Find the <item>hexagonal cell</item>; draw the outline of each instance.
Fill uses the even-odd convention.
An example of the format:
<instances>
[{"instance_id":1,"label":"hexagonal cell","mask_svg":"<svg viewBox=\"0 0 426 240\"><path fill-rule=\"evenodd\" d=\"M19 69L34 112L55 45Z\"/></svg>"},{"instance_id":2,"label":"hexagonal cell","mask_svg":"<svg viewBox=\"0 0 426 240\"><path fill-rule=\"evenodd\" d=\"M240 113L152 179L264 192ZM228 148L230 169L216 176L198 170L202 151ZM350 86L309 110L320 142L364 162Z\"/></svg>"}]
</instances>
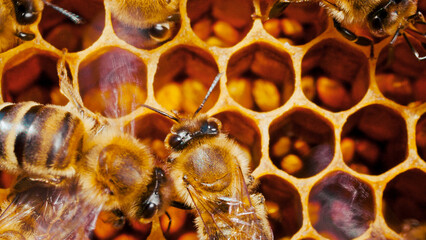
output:
<instances>
[{"instance_id":1,"label":"hexagonal cell","mask_svg":"<svg viewBox=\"0 0 426 240\"><path fill-rule=\"evenodd\" d=\"M267 20L263 22L264 29L270 34L281 41L296 45L301 45L307 43L324 32L328 24L328 17L326 13L316 2L302 3L295 3L289 4L287 8L283 12L274 14L273 18L269 19L269 10L276 1L277 0L260 0L260 6L262 15Z\"/></svg>"},{"instance_id":2,"label":"hexagonal cell","mask_svg":"<svg viewBox=\"0 0 426 240\"><path fill-rule=\"evenodd\" d=\"M409 46L403 37L400 37L393 48L386 47L381 51L376 67L376 81L380 90L385 97L403 105L407 105L413 102L426 102L426 61L419 61L414 55ZM421 43L416 39L409 37L409 41L422 57L426 55L426 49L422 47Z\"/></svg>"},{"instance_id":3,"label":"hexagonal cell","mask_svg":"<svg viewBox=\"0 0 426 240\"><path fill-rule=\"evenodd\" d=\"M424 114L419 120L416 126L416 140L417 150L419 155L422 159L426 161L426 114Z\"/></svg>"},{"instance_id":4,"label":"hexagonal cell","mask_svg":"<svg viewBox=\"0 0 426 240\"><path fill-rule=\"evenodd\" d=\"M420 238L403 238L406 239L424 239L424 227L426 223L426 213L425 209L426 203L426 173L418 169L414 169L401 173L389 182L386 187L383 194L383 211L385 220L388 226L405 237L409 236L415 232L417 227L423 228L422 234Z\"/></svg>"},{"instance_id":5,"label":"hexagonal cell","mask_svg":"<svg viewBox=\"0 0 426 240\"><path fill-rule=\"evenodd\" d=\"M227 88L231 97L237 102L244 107L256 111L270 111L279 107L285 103L290 98L294 91L294 73L293 64L289 54L279 49L272 47L265 43L257 43L240 50L230 58L227 69Z\"/></svg>"},{"instance_id":6,"label":"hexagonal cell","mask_svg":"<svg viewBox=\"0 0 426 240\"><path fill-rule=\"evenodd\" d=\"M153 85L154 89L154 95L158 103L168 110L173 110L186 113L194 113L200 105L218 72L218 68L212 56L203 50L198 48L187 46L179 46L170 50L161 56L157 68ZM216 86L204 106L201 112L205 112L215 104L219 96L219 86Z\"/></svg>"},{"instance_id":7,"label":"hexagonal cell","mask_svg":"<svg viewBox=\"0 0 426 240\"><path fill-rule=\"evenodd\" d=\"M303 178L314 176L328 166L332 159L334 154L334 140L333 127L329 122L310 110L304 109L296 109L290 113L275 120L271 125L269 131L270 136L269 151L270 158L277 167L296 177Z\"/></svg>"},{"instance_id":8,"label":"hexagonal cell","mask_svg":"<svg viewBox=\"0 0 426 240\"><path fill-rule=\"evenodd\" d=\"M276 176L270 175L266 175L259 178L260 182L259 190L265 197L268 214L268 219L271 225L275 239L280 239L293 236L302 226L303 219L302 210L302 205L299 193L291 184Z\"/></svg>"},{"instance_id":9,"label":"hexagonal cell","mask_svg":"<svg viewBox=\"0 0 426 240\"><path fill-rule=\"evenodd\" d=\"M145 49L154 49L173 39L179 31L181 24L180 16L177 8L175 13L171 13L167 20L163 18L163 14L160 14L158 8L163 8L171 11L170 6L161 6L172 2L172 4L180 2L178 1L166 1L168 2L150 1L153 3L138 3L138 1L129 1L125 4L115 0L113 0L107 5L110 5L112 25L115 33L118 37L134 47ZM151 12L157 13L147 17L145 12L140 10L142 8L136 5L140 5L149 8L146 4L153 4L150 6Z\"/></svg>"},{"instance_id":10,"label":"hexagonal cell","mask_svg":"<svg viewBox=\"0 0 426 240\"><path fill-rule=\"evenodd\" d=\"M157 114L149 114L142 117L137 118L127 126L129 131L138 138L145 144L150 147L153 153L157 156L159 160L165 161L168 156L170 152L166 150L164 144L164 140L169 132L171 128L174 123L173 121Z\"/></svg>"},{"instance_id":11,"label":"hexagonal cell","mask_svg":"<svg viewBox=\"0 0 426 240\"><path fill-rule=\"evenodd\" d=\"M81 63L79 67L78 78L80 94L86 107L95 112L98 112L105 116L116 118L128 114L136 108L146 100L146 75L147 71L146 66L142 60L135 55L125 50L118 48L108 48L97 52L97 54L90 56Z\"/></svg>"},{"instance_id":12,"label":"hexagonal cell","mask_svg":"<svg viewBox=\"0 0 426 240\"><path fill-rule=\"evenodd\" d=\"M59 49L67 48L71 52L79 51L87 48L93 44L100 36L103 30L105 21L105 12L103 2L102 0L81 1L69 0L64 0L60 1L56 0L50 2L68 11L76 14L85 20L83 24L77 24L71 21L70 18L60 13L49 6L45 5L40 23L39 24L39 29L44 39L55 47Z\"/></svg>"},{"instance_id":13,"label":"hexagonal cell","mask_svg":"<svg viewBox=\"0 0 426 240\"><path fill-rule=\"evenodd\" d=\"M348 118L342 130L341 141L343 159L347 165L359 173L378 175L383 173L404 161L408 153L407 144L407 138L406 125L404 119L395 111L386 107L375 104L362 108Z\"/></svg>"},{"instance_id":14,"label":"hexagonal cell","mask_svg":"<svg viewBox=\"0 0 426 240\"><path fill-rule=\"evenodd\" d=\"M363 53L342 42L332 39L327 39L312 47L303 58L302 65L302 86L305 96L319 106L328 110L336 112L349 109L355 105L363 98L367 91L369 83L369 67L367 58Z\"/></svg>"},{"instance_id":15,"label":"hexagonal cell","mask_svg":"<svg viewBox=\"0 0 426 240\"><path fill-rule=\"evenodd\" d=\"M261 156L261 141L260 132L256 124L250 119L244 116L237 112L223 112L213 116L218 119L222 122L222 131L228 134L229 137L237 141L237 142L246 154L248 159L250 159L250 167L252 171L259 165Z\"/></svg>"},{"instance_id":16,"label":"hexagonal cell","mask_svg":"<svg viewBox=\"0 0 426 240\"><path fill-rule=\"evenodd\" d=\"M323 236L333 240L342 239L352 239L358 237L366 231L375 218L375 208L373 191L369 185L346 173L338 171L327 175L316 184L311 190L309 197L309 215L311 222L315 229Z\"/></svg>"},{"instance_id":17,"label":"hexagonal cell","mask_svg":"<svg viewBox=\"0 0 426 240\"><path fill-rule=\"evenodd\" d=\"M59 58L47 52L36 52L38 53L24 51L13 58L5 65L5 70L2 77L2 95L5 102L15 102L34 101L43 104L51 103L59 105L64 105L69 101L59 92L59 82L56 65Z\"/></svg>"},{"instance_id":18,"label":"hexagonal cell","mask_svg":"<svg viewBox=\"0 0 426 240\"><path fill-rule=\"evenodd\" d=\"M235 0L231 1L225 0L188 0L187 6L188 16L191 22L191 26L196 35L202 40L210 45L222 47L229 47L236 44L245 37L253 25L253 21L251 16L254 12L253 2L248 0Z\"/></svg>"}]
</instances>

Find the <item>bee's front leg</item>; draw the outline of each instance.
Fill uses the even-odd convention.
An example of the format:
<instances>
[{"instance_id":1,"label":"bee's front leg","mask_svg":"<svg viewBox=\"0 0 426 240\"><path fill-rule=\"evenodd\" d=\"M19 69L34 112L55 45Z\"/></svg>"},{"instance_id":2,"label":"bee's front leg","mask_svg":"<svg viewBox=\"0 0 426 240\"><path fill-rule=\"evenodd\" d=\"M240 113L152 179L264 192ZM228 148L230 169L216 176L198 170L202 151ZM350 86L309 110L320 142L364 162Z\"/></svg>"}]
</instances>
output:
<instances>
[{"instance_id":1,"label":"bee's front leg","mask_svg":"<svg viewBox=\"0 0 426 240\"><path fill-rule=\"evenodd\" d=\"M374 42L370 39L365 37L359 36L354 33L348 29L344 27L335 19L333 19L334 25L334 26L339 33L344 37L350 41L351 41L358 45L365 46L370 46L370 58L373 58L374 56Z\"/></svg>"}]
</instances>

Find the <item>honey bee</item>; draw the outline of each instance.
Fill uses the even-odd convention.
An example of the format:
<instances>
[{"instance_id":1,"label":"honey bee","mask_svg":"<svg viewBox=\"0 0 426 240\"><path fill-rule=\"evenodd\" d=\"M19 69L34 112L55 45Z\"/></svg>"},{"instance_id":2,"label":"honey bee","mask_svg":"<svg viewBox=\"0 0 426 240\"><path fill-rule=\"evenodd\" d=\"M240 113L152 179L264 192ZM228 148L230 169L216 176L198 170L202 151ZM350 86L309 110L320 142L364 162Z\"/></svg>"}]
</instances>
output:
<instances>
[{"instance_id":1,"label":"honey bee","mask_svg":"<svg viewBox=\"0 0 426 240\"><path fill-rule=\"evenodd\" d=\"M158 0L154 1L150 0L128 0L124 1L112 0L105 0L106 5L110 10L113 16L126 25L133 28L147 30L150 38L158 42L164 42L172 37L173 30L179 17L178 10L179 0Z\"/></svg>"},{"instance_id":2,"label":"honey bee","mask_svg":"<svg viewBox=\"0 0 426 240\"><path fill-rule=\"evenodd\" d=\"M204 114L198 114L215 86L219 81L221 73L215 79L198 110L191 117L174 116L146 105L142 105L177 122L171 129L165 140L165 145L171 152L168 161L170 165L170 176L174 182L175 190L185 206L189 206L199 212L195 222L198 227L198 238L203 239L272 239L273 235L267 219L263 195L259 193L252 193L254 185L254 178L250 175L249 163L240 146L226 135L221 128L221 122L217 119Z\"/></svg>"},{"instance_id":3,"label":"honey bee","mask_svg":"<svg viewBox=\"0 0 426 240\"><path fill-rule=\"evenodd\" d=\"M78 25L84 22L82 18L75 14L68 11L45 0L0 0L0 53L16 46L23 41L30 41L35 38L35 34L29 29L29 25L35 23L45 4L51 7L69 18Z\"/></svg>"},{"instance_id":4,"label":"honey bee","mask_svg":"<svg viewBox=\"0 0 426 240\"><path fill-rule=\"evenodd\" d=\"M65 106L41 105L34 102L12 103L0 104L0 169L19 175L22 180L17 183L9 197L10 201L2 206L0 229L0 236L7 236L11 232L24 233L23 237L38 238L47 235L51 239L69 239L61 236L75 236L77 229L91 229L100 209L114 213L113 222L119 225L126 218L136 219L141 222L149 222L155 217L163 212L170 198L170 184L163 169L156 165L154 157L148 148L130 134L124 133L108 119L91 112L83 106L82 100L68 80L64 56L58 63L58 70L60 78L60 89L70 102Z\"/></svg>"},{"instance_id":5,"label":"honey bee","mask_svg":"<svg viewBox=\"0 0 426 240\"><path fill-rule=\"evenodd\" d=\"M371 0L367 1L357 0L346 0L342 1L332 0L312 0L320 3L321 6L325 8L333 20L335 28L347 39L359 45L366 46L371 46L371 57L375 57L373 48L374 42L373 38L382 38L392 36L390 43L391 47L395 42L398 36L402 35L406 41L414 55L417 59L422 60L426 59L426 56L421 56L411 43L406 34L408 34L419 39L424 44L426 35L416 28L416 24L426 25L425 20L421 12L417 10L417 0ZM278 0L268 9L269 18L276 17L291 3L304 2L308 0ZM359 36L343 26L358 26L361 29L366 30L366 34L371 36Z\"/></svg>"}]
</instances>

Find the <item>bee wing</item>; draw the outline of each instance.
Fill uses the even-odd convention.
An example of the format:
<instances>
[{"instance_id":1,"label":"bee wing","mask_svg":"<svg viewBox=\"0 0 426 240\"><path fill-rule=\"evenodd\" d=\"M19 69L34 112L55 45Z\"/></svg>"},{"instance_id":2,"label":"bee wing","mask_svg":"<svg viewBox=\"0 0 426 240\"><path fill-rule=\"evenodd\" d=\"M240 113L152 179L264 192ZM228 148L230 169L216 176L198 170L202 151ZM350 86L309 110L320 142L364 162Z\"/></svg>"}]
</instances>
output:
<instances>
[{"instance_id":1,"label":"bee wing","mask_svg":"<svg viewBox=\"0 0 426 240\"><path fill-rule=\"evenodd\" d=\"M237 180L239 185L236 189L234 196L224 197L219 197L217 201L214 202L209 200L190 184L187 188L195 205L201 219L202 219L207 235L220 239L226 239L225 235L227 235L233 239L266 239L261 223L256 214L255 208L253 207L251 198L246 185L241 169L238 167ZM205 224L207 223L214 223L212 224Z\"/></svg>"},{"instance_id":2,"label":"bee wing","mask_svg":"<svg viewBox=\"0 0 426 240\"><path fill-rule=\"evenodd\" d=\"M67 187L59 187L32 181L26 181L26 189L22 191L18 191L14 189L6 202L2 204L2 211L0 217L0 237L11 233L20 234L24 237L32 239L88 239L91 232L94 228L97 218L102 206L96 206L79 198L77 183Z\"/></svg>"}]
</instances>

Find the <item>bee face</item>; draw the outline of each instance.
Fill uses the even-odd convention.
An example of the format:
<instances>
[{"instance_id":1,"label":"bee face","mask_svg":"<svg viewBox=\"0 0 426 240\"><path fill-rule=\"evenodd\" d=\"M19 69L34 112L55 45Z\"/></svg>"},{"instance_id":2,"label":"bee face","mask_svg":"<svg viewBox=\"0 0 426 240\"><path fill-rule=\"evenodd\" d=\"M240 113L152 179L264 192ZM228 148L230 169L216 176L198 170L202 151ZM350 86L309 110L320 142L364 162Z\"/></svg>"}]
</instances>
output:
<instances>
[{"instance_id":1,"label":"bee face","mask_svg":"<svg viewBox=\"0 0 426 240\"><path fill-rule=\"evenodd\" d=\"M407 23L407 18L415 14L416 10L417 0L387 0L379 5L368 14L367 19L368 25L370 29L372 34L378 37L392 35L396 32L398 28L404 27Z\"/></svg>"},{"instance_id":2,"label":"bee face","mask_svg":"<svg viewBox=\"0 0 426 240\"><path fill-rule=\"evenodd\" d=\"M201 114L194 119L186 119L182 118L180 122L172 127L171 132L166 138L165 142L167 148L177 151L182 150L188 146L194 139L198 139L211 137L216 136L220 133L221 129L221 122L217 119L210 117L210 119L207 115Z\"/></svg>"},{"instance_id":3,"label":"bee face","mask_svg":"<svg viewBox=\"0 0 426 240\"><path fill-rule=\"evenodd\" d=\"M164 206L168 206L167 201L170 192L169 188L170 184L163 169L156 167L154 171L153 177L151 183L147 186L147 190L146 194L142 197L137 205L136 214L136 219L139 219L140 222L150 222L151 219L164 209Z\"/></svg>"},{"instance_id":4,"label":"bee face","mask_svg":"<svg viewBox=\"0 0 426 240\"><path fill-rule=\"evenodd\" d=\"M146 30L151 39L157 42L163 42L169 40L172 36L177 20L179 19L178 8L179 0L160 0L156 1L138 0L123 1L111 0L106 0L107 4L113 16L126 26L142 30Z\"/></svg>"}]
</instances>

